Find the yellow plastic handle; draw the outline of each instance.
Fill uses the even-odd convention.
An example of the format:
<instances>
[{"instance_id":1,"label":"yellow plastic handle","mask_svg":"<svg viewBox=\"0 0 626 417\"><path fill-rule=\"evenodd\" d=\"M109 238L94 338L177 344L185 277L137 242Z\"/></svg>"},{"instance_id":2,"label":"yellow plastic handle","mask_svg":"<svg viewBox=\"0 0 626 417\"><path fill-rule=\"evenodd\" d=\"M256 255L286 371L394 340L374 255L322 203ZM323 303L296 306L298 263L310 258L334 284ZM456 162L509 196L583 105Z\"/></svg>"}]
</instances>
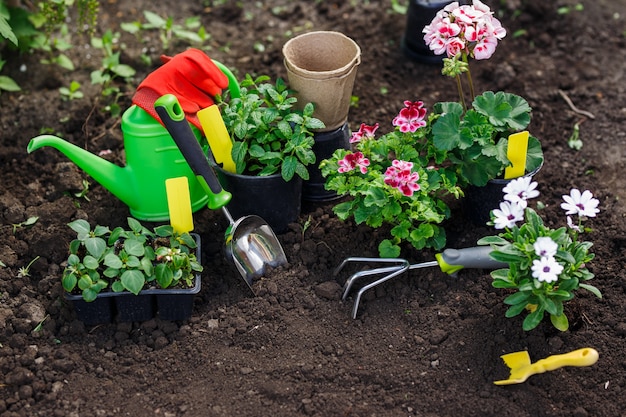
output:
<instances>
[{"instance_id":1,"label":"yellow plastic handle","mask_svg":"<svg viewBox=\"0 0 626 417\"><path fill-rule=\"evenodd\" d=\"M190 232L193 228L193 218L188 181L187 177L178 177L166 179L165 183L167 195L168 207L170 218L170 223L175 232L180 233Z\"/></svg>"},{"instance_id":2,"label":"yellow plastic handle","mask_svg":"<svg viewBox=\"0 0 626 417\"><path fill-rule=\"evenodd\" d=\"M525 172L526 161L528 146L529 134L528 130L510 135L508 139L507 156L512 165L505 168L504 179L510 179L517 178L523 176Z\"/></svg>"},{"instance_id":3,"label":"yellow plastic handle","mask_svg":"<svg viewBox=\"0 0 626 417\"><path fill-rule=\"evenodd\" d=\"M547 371L551 371L566 366L573 366L577 367L590 366L596 363L599 357L598 352L592 348L582 348L568 353L550 356L531 365L533 368L537 368L534 373L541 373Z\"/></svg>"},{"instance_id":4,"label":"yellow plastic handle","mask_svg":"<svg viewBox=\"0 0 626 417\"><path fill-rule=\"evenodd\" d=\"M232 173L236 173L236 167L231 155L232 149L232 142L217 105L212 105L197 112L197 116L200 122L216 162L221 163L224 170Z\"/></svg>"}]
</instances>

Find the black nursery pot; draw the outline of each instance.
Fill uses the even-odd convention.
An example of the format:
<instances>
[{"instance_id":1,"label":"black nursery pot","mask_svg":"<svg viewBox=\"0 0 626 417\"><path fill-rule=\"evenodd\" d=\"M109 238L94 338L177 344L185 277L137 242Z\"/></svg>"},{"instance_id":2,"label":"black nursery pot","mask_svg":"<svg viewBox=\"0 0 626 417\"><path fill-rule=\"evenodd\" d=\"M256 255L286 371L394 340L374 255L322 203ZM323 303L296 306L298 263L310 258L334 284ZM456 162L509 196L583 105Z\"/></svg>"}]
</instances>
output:
<instances>
[{"instance_id":1,"label":"black nursery pot","mask_svg":"<svg viewBox=\"0 0 626 417\"><path fill-rule=\"evenodd\" d=\"M194 296L201 290L201 275L196 273L193 288L144 289L137 295L127 292L101 292L93 302L85 302L81 295L66 294L65 297L73 306L79 320L88 325L94 325L115 322L123 322L146 321L156 317L168 321L187 320L192 314ZM199 261L201 256L200 236L192 232L197 245L196 256Z\"/></svg>"},{"instance_id":2,"label":"black nursery pot","mask_svg":"<svg viewBox=\"0 0 626 417\"><path fill-rule=\"evenodd\" d=\"M500 204L503 200L504 194L502 190L512 179L492 179L485 186L479 187L470 185L465 192L465 197L463 200L463 206L465 214L474 225L479 226L485 226L490 219L490 212L495 209L498 209ZM538 168L523 176L532 178L541 168L541 165Z\"/></svg>"},{"instance_id":3,"label":"black nursery pot","mask_svg":"<svg viewBox=\"0 0 626 417\"><path fill-rule=\"evenodd\" d=\"M319 164L322 160L330 158L336 149L349 149L350 130L347 122L341 127L331 131L314 133L314 138L315 142L313 149L316 156L316 164L308 166L309 180L303 181L302 197L305 201L320 202L333 200L339 198L336 192L326 190L324 187L325 180L319 168Z\"/></svg>"},{"instance_id":4,"label":"black nursery pot","mask_svg":"<svg viewBox=\"0 0 626 417\"><path fill-rule=\"evenodd\" d=\"M407 19L405 32L401 42L401 46L406 56L415 61L428 64L440 64L446 55L435 55L426 44L423 38L423 28L431 22L438 12L453 1L429 0L410 0L407 12ZM459 4L466 4L469 2L461 0Z\"/></svg>"},{"instance_id":5,"label":"black nursery pot","mask_svg":"<svg viewBox=\"0 0 626 417\"><path fill-rule=\"evenodd\" d=\"M224 189L232 193L232 198L226 207L235 220L248 215L255 215L260 217L268 223L275 233L287 232L289 224L297 220L301 210L302 188L302 179L296 175L288 182L283 179L280 173L268 176L255 176L235 174L224 170L218 166L214 166L220 183Z\"/></svg>"}]
</instances>

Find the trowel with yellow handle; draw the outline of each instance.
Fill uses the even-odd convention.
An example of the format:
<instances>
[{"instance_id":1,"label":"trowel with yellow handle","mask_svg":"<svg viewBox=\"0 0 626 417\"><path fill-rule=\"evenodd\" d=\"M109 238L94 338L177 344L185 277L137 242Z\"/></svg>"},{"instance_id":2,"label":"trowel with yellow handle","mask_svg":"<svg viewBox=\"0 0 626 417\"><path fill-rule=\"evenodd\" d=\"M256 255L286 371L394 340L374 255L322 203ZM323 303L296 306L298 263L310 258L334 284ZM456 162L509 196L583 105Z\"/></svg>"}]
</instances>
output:
<instances>
[{"instance_id":1,"label":"trowel with yellow handle","mask_svg":"<svg viewBox=\"0 0 626 417\"><path fill-rule=\"evenodd\" d=\"M231 155L232 149L232 142L217 105L213 105L197 111L197 116L200 121L201 125L210 147L211 151L216 162L222 164L223 169L228 172L235 173L236 167Z\"/></svg>"},{"instance_id":2,"label":"trowel with yellow handle","mask_svg":"<svg viewBox=\"0 0 626 417\"><path fill-rule=\"evenodd\" d=\"M515 133L510 135L508 139L507 156L512 165L505 168L504 179L512 179L520 177L524 175L525 171L527 154L528 150L529 132L526 131Z\"/></svg>"},{"instance_id":3,"label":"trowel with yellow handle","mask_svg":"<svg viewBox=\"0 0 626 417\"><path fill-rule=\"evenodd\" d=\"M178 177L166 179L165 183L170 221L172 227L176 233L185 233L193 230L193 218L188 181L187 177Z\"/></svg>"},{"instance_id":4,"label":"trowel with yellow handle","mask_svg":"<svg viewBox=\"0 0 626 417\"><path fill-rule=\"evenodd\" d=\"M566 366L573 366L577 367L590 366L596 363L599 357L598 352L592 348L582 348L565 354L553 355L532 364L527 351L523 351L506 354L501 357L505 363L511 370L509 378L505 380L493 381L497 385L508 385L521 383L525 381L532 375L554 370Z\"/></svg>"}]
</instances>

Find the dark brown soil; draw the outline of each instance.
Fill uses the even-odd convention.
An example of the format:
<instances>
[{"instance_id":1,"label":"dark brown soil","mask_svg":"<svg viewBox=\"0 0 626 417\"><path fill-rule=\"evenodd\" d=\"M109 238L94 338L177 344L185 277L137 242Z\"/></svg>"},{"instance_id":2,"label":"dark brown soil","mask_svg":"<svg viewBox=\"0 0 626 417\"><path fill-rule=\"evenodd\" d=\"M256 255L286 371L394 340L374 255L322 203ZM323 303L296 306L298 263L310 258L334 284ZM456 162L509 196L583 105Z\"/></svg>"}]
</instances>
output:
<instances>
[{"instance_id":1,"label":"dark brown soil","mask_svg":"<svg viewBox=\"0 0 626 417\"><path fill-rule=\"evenodd\" d=\"M590 222L596 257L591 266L602 300L583 292L565 308L573 326L561 334L546 323L527 333L521 329L521 318L505 319L504 293L491 287L488 271L467 270L452 278L435 268L410 272L366 293L356 320L351 318L352 300L340 301L340 285L345 276L333 277L333 270L346 256L375 256L384 232L340 221L331 213L333 203L304 204L299 221L280 237L290 263L256 283L257 296L253 298L238 274L223 259L221 250L226 221L219 211L199 210L193 219L203 244L202 290L196 298L192 318L184 322L154 321L85 326L64 299L59 281L73 232L66 225L75 218L86 218L94 225L123 226L129 213L126 206L58 152L49 148L27 155L27 142L45 128L93 152L111 148L110 160L123 165L124 157L119 121L98 112L98 91L90 86L89 74L102 59L77 36L71 54L78 68L72 73L39 64L40 55L2 54L8 61L3 72L17 80L23 91L1 94L0 260L7 266L0 268L0 416L362 416L625 416L626 275L623 265L625 250L625 183L622 172L626 142L625 33L626 0L581 1L585 10L558 15L557 6L575 5L576 1L491 1L508 33L491 60L473 65L479 90L501 89L525 96L534 109L531 130L543 143L547 162L536 177L551 222L556 223L559 199L573 187L591 190L601 202L601 214ZM143 43L120 30L118 24L139 19L144 8L179 20L197 14L211 35L206 51L242 76L247 72L285 77L281 47L291 35L306 30L338 30L353 38L364 50L353 94L360 98L348 117L353 130L362 122L387 126L405 100L423 100L427 107L441 100L455 100L454 83L440 75L440 69L406 60L399 46L406 18L390 11L390 1L302 2L284 1L234 2L207 8L197 1L158 2L113 0L103 2L98 31L120 31L126 48L121 59L137 69L137 84L152 70L140 62L141 49L146 47L154 62L160 53L176 54L188 45L174 44L164 52L154 32ZM526 349L534 360L588 346L599 350L600 360L590 368L564 368L532 377L524 384L501 387L492 383L509 375L500 355ZM493 230L471 226L457 205L447 225L448 247L468 247ZM61 101L57 88L79 80L87 96L83 100ZM412 262L433 260L434 252L405 249L402 254ZM577 152L566 143L577 122L584 147ZM92 182L87 201L72 197L85 178ZM593 119L575 112L558 92L562 90L576 106L595 115ZM32 215L40 219L32 228L12 228ZM39 256L28 276L20 277L17 271ZM132 90L119 101L123 109L129 107ZM302 231L309 218L312 226Z\"/></svg>"}]
</instances>

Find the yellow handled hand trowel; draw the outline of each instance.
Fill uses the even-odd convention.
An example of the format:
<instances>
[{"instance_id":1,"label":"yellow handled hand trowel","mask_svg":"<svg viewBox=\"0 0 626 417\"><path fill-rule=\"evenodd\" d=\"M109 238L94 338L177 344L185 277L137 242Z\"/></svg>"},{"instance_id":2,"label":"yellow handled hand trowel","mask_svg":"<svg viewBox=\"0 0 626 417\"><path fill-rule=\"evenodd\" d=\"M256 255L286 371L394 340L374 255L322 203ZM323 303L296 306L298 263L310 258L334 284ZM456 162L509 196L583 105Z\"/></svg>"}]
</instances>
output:
<instances>
[{"instance_id":1,"label":"yellow handled hand trowel","mask_svg":"<svg viewBox=\"0 0 626 417\"><path fill-rule=\"evenodd\" d=\"M527 351L516 352L500 356L511 371L509 378L505 380L493 381L497 385L508 385L521 383L525 381L532 375L554 370L566 366L575 366L577 367L590 366L596 363L599 357L598 352L592 348L582 348L565 354L553 355L532 364Z\"/></svg>"},{"instance_id":2,"label":"yellow handled hand trowel","mask_svg":"<svg viewBox=\"0 0 626 417\"><path fill-rule=\"evenodd\" d=\"M212 105L197 112L197 116L199 120L210 147L212 153L216 162L222 164L224 170L232 173L236 173L236 167L231 155L232 149L232 142L217 105Z\"/></svg>"},{"instance_id":3,"label":"yellow handled hand trowel","mask_svg":"<svg viewBox=\"0 0 626 417\"><path fill-rule=\"evenodd\" d=\"M510 135L508 139L507 156L512 165L505 168L504 179L512 179L520 177L524 175L525 171L529 137L529 132L526 131L515 133Z\"/></svg>"},{"instance_id":4,"label":"yellow handled hand trowel","mask_svg":"<svg viewBox=\"0 0 626 417\"><path fill-rule=\"evenodd\" d=\"M167 196L168 208L170 219L170 224L176 233L185 233L193 230L193 218L188 181L187 177L178 177L166 179L165 183Z\"/></svg>"}]
</instances>

